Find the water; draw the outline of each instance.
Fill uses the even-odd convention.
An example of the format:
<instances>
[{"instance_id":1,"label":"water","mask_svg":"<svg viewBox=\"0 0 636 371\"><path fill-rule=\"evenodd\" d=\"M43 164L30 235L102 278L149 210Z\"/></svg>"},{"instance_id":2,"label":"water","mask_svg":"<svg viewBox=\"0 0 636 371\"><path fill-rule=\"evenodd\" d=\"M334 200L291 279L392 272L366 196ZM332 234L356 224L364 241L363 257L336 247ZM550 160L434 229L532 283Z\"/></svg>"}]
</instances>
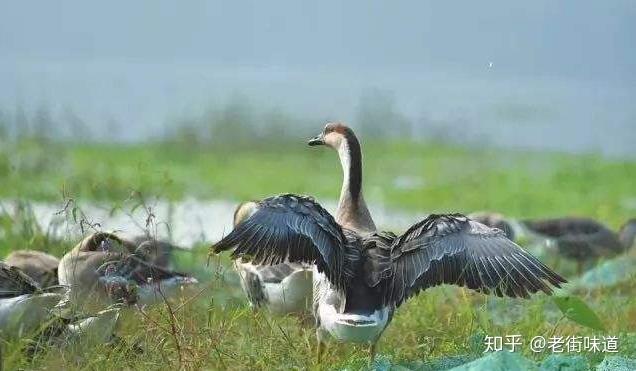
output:
<instances>
[{"instance_id":1,"label":"water","mask_svg":"<svg viewBox=\"0 0 636 371\"><path fill-rule=\"evenodd\" d=\"M84 223L79 223L82 218L97 229L105 231L115 231L122 237L134 237L147 232L156 237L169 240L180 246L188 248L199 243L206 243L210 244L219 240L232 229L233 212L238 202L223 200L206 200L187 199L177 202L169 202L161 200L149 203L145 207L125 207L113 211L111 205L92 203L83 203L79 205L80 212L76 212L76 221L72 215L72 207L62 213L63 205L51 203L33 202L29 204L35 220L43 231L48 231L53 238L79 240L83 229L90 231L91 227ZM398 211L386 209L380 205L371 205L371 210L378 225L398 232L404 230L411 224L416 222L425 215L413 215ZM14 201L0 201L0 211L5 210L13 216L17 205ZM323 204L332 214L336 206L336 201L328 201ZM149 214L153 215L152 220L148 219Z\"/></svg>"}]
</instances>

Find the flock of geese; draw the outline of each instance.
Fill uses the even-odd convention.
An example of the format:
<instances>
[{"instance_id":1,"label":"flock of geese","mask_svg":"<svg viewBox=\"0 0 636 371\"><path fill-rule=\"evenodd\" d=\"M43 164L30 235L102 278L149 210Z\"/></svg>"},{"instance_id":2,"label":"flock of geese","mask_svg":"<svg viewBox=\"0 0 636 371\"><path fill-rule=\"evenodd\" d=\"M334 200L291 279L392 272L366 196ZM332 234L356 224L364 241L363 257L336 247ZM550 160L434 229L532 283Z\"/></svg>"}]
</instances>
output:
<instances>
[{"instance_id":1,"label":"flock of geese","mask_svg":"<svg viewBox=\"0 0 636 371\"><path fill-rule=\"evenodd\" d=\"M468 215L471 219L492 227L502 229L509 239L517 242L522 241L529 243L539 243L554 252L554 255L575 261L577 265L577 272L579 276L583 271L596 263L601 259L612 258L624 253L633 246L636 238L636 219L631 219L624 223L617 232L612 230L603 224L591 218L572 217L535 220L516 220L512 218L506 218L500 214L494 213L476 213Z\"/></svg>"},{"instance_id":2,"label":"flock of geese","mask_svg":"<svg viewBox=\"0 0 636 371\"><path fill-rule=\"evenodd\" d=\"M167 297L173 297L182 292L182 288L196 284L197 280L189 275L172 270L170 263L174 246L145 236L126 241L111 233L98 232L88 235L60 259L40 251L26 250L14 251L0 263L0 338L7 340L33 335L39 343L80 344L116 341L115 333L121 309L127 306L161 302Z\"/></svg>"},{"instance_id":3,"label":"flock of geese","mask_svg":"<svg viewBox=\"0 0 636 371\"><path fill-rule=\"evenodd\" d=\"M550 241L560 254L581 261L581 267L589 261L621 253L633 245L636 234L636 220L631 220L617 233L591 219L515 220L491 213L462 214L433 214L416 223L399 236L377 229L363 196L362 155L360 143L351 129L340 123L328 123L322 132L307 143L311 146L326 146L338 152L344 176L339 202L334 217L311 197L286 194L240 204L234 212L234 229L211 247L211 253L230 251L244 291L253 309L264 308L279 314L311 312L315 319L319 360L328 339L367 344L373 361L377 341L390 323L397 307L427 288L443 284L459 285L485 294L524 298L540 291L548 295L567 281L514 242L522 238L542 238ZM57 338L81 338L83 334L97 333L102 341L112 338L120 309L127 306L156 303L182 293L184 288L198 283L190 274L175 271L170 258L175 246L143 236L132 240L125 240L112 233L96 232L83 239L61 259L36 251L15 251L0 264L0 337L11 338L32 333L45 322L55 323Z\"/></svg>"}]
</instances>

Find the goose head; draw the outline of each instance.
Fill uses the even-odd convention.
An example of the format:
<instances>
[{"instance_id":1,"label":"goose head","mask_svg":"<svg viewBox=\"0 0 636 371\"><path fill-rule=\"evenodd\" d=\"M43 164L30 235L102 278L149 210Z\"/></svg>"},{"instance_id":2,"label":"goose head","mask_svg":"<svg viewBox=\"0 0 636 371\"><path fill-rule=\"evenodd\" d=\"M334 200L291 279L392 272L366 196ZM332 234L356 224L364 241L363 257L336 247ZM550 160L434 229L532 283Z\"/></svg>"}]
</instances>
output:
<instances>
[{"instance_id":1,"label":"goose head","mask_svg":"<svg viewBox=\"0 0 636 371\"><path fill-rule=\"evenodd\" d=\"M323 131L308 141L308 146L315 146L324 145L333 149L338 150L345 144L348 136L354 136L352 129L339 122L328 122L324 128Z\"/></svg>"},{"instance_id":2,"label":"goose head","mask_svg":"<svg viewBox=\"0 0 636 371\"><path fill-rule=\"evenodd\" d=\"M360 143L351 128L339 122L328 122L320 134L308 141L308 145L313 146L324 145L337 151L343 172L343 183L336 213L336 221L343 226L361 233L367 233L375 231L376 227L362 195L362 155Z\"/></svg>"}]
</instances>

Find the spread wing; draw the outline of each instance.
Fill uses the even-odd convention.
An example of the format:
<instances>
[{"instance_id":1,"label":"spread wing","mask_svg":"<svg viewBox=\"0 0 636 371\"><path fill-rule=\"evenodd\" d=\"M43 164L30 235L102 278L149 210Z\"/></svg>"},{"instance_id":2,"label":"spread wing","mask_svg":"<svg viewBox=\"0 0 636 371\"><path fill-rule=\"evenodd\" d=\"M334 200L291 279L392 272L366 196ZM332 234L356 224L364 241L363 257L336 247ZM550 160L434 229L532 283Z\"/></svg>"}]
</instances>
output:
<instances>
[{"instance_id":1,"label":"spread wing","mask_svg":"<svg viewBox=\"0 0 636 371\"><path fill-rule=\"evenodd\" d=\"M0 298L9 298L25 294L32 294L40 291L40 285L24 273L18 268L10 266L0 261Z\"/></svg>"},{"instance_id":2,"label":"spread wing","mask_svg":"<svg viewBox=\"0 0 636 371\"><path fill-rule=\"evenodd\" d=\"M432 215L413 226L393 242L391 253L393 268L393 278L384 300L398 305L408 298L429 287L441 284L455 284L486 293L494 292L498 296L520 297L527 298L529 294L539 291L551 294L553 290L550 285L558 287L567 281L507 238L503 231L483 225L458 214L451 215Z\"/></svg>"},{"instance_id":3,"label":"spread wing","mask_svg":"<svg viewBox=\"0 0 636 371\"><path fill-rule=\"evenodd\" d=\"M211 248L215 253L233 249L232 259L240 258L261 265L271 265L287 262L296 262L315 263L320 272L324 272L329 280L337 286L343 287L346 278L354 276L348 263L359 258L355 253L359 250L347 248L355 239L348 238L342 229L328 212L310 197L287 194L268 198L258 202L252 214L237 225L232 232Z\"/></svg>"}]
</instances>

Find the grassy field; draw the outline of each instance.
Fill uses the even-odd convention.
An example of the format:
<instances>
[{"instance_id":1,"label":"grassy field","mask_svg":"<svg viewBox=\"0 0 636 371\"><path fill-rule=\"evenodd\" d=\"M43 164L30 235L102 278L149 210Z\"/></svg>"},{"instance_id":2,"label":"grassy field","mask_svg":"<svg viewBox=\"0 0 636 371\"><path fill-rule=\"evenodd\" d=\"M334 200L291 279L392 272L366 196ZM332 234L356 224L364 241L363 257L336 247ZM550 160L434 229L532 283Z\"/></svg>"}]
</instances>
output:
<instances>
[{"instance_id":1,"label":"grassy field","mask_svg":"<svg viewBox=\"0 0 636 371\"><path fill-rule=\"evenodd\" d=\"M320 199L335 199L338 195L342 175L336 156L332 151L307 147L302 139L295 143L247 146L237 149L199 145L171 144L120 145L104 144L43 144L36 142L0 145L0 199L15 199L62 201L63 191L67 197L113 201L125 199L134 190L175 200L188 196L203 198L255 199L278 193L293 192L313 195ZM364 144L365 196L371 202L416 211L455 211L496 210L515 217L535 217L553 215L586 215L601 219L615 226L636 212L636 161L609 160L593 155L572 155L552 153L514 152L491 149L465 149L428 143L397 142L379 143Z\"/></svg>"},{"instance_id":2,"label":"grassy field","mask_svg":"<svg viewBox=\"0 0 636 371\"><path fill-rule=\"evenodd\" d=\"M33 141L0 144L0 199L42 200L63 203L64 198L120 203L134 191L170 199L193 198L253 199L284 192L308 193L324 200L337 198L342 174L334 152L310 148L300 142L257 146L234 149L199 145L165 144L114 145L110 144L45 144ZM489 149L465 149L428 143L394 142L365 144L365 194L368 201L417 212L496 210L515 217L587 215L617 227L627 218L636 216L636 161L609 160L593 155L578 156L553 153L513 152ZM26 340L4 343L5 369L217 369L357 369L366 363L366 352L360 347L332 344L320 365L315 361L315 342L313 326L295 317L280 318L250 311L238 288L226 257L214 258L210 267L206 267L206 246L196 246L194 252L180 255L180 267L194 270L204 283L201 295L183 304L172 318L163 305L150 309L146 316L129 309L118 332L121 343L80 350L52 347L30 359L23 351ZM461 289L442 287L431 289L401 307L379 344L379 360L410 367L423 367L441 357L478 357L483 350L483 335L521 334L526 341L534 336L607 334L620 336L620 355L636 357L636 279L618 286L579 294L598 313L605 326L605 332L594 331L562 318L551 299L541 294L528 301L490 298ZM0 216L0 256L17 247L29 247L61 254L72 246L72 241L53 241L35 226L31 216L27 213ZM523 354L535 360L542 360L548 353L534 354L524 345ZM602 360L603 354L583 354L592 365Z\"/></svg>"}]
</instances>

